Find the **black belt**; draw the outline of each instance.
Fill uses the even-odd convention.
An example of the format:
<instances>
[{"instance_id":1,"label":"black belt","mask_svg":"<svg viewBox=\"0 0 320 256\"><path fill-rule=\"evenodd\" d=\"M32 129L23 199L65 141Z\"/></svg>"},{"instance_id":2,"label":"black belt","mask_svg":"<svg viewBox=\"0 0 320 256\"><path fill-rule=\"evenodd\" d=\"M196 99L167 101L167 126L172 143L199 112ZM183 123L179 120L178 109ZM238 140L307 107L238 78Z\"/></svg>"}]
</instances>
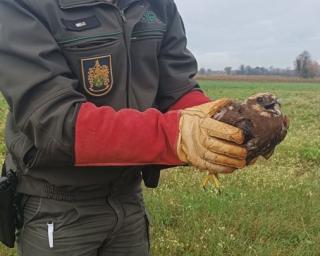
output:
<instances>
[{"instance_id":1,"label":"black belt","mask_svg":"<svg viewBox=\"0 0 320 256\"><path fill-rule=\"evenodd\" d=\"M78 201L96 199L100 198L104 198L108 196L118 196L125 195L133 193L137 193L141 191L141 177L129 183L124 179L120 179L112 183L93 188L68 188L55 186L45 181L36 179L26 176L21 176L16 190L20 193L27 194L33 196L37 196L45 198L52 199L60 201Z\"/></svg>"}]
</instances>

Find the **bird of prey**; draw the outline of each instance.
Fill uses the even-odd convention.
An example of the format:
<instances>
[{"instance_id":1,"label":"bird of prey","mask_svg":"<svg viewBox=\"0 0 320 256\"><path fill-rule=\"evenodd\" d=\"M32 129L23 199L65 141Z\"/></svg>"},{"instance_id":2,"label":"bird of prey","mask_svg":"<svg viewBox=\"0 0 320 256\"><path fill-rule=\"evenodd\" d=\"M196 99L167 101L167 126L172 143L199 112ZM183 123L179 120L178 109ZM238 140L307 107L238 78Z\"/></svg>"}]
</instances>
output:
<instances>
[{"instance_id":1,"label":"bird of prey","mask_svg":"<svg viewBox=\"0 0 320 256\"><path fill-rule=\"evenodd\" d=\"M269 159L273 153L277 145L282 141L283 141L287 133L289 126L289 120L281 111L281 104L274 94L266 92L267 93L259 93L251 96L243 102L231 101L225 106L212 116L213 118L220 121L242 129L245 137L244 144L248 152L246 160L247 164L253 164L259 156ZM220 183L217 174L211 172L205 180L203 185L204 187L211 181L216 187L220 187Z\"/></svg>"}]
</instances>

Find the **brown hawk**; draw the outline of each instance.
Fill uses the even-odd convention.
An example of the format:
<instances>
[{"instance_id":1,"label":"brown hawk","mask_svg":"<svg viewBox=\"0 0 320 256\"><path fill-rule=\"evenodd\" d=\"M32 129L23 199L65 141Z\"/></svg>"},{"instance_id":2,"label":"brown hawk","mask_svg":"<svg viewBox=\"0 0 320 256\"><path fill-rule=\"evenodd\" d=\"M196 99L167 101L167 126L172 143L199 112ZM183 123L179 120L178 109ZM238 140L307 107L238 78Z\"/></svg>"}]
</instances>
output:
<instances>
[{"instance_id":1,"label":"brown hawk","mask_svg":"<svg viewBox=\"0 0 320 256\"><path fill-rule=\"evenodd\" d=\"M246 159L248 164L254 163L257 158L261 156L267 159L271 156L275 148L286 136L289 125L289 120L281 111L281 105L276 96L271 93L265 92L267 93L259 93L251 96L243 102L232 101L213 115L213 118L239 128L243 130L245 138L244 145L248 149L248 154ZM217 174L211 173L211 175L203 182L205 187L211 178L216 186L219 187L219 182L217 179Z\"/></svg>"}]
</instances>

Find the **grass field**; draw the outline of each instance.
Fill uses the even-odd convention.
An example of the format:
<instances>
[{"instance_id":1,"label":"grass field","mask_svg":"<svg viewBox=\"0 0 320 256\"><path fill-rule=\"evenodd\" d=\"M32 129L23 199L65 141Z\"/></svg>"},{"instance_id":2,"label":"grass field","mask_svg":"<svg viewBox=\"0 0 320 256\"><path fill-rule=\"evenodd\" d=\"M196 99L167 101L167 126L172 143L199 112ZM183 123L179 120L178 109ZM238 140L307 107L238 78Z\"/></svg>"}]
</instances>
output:
<instances>
[{"instance_id":1,"label":"grass field","mask_svg":"<svg viewBox=\"0 0 320 256\"><path fill-rule=\"evenodd\" d=\"M222 194L218 195L211 190L205 192L201 188L200 183L205 174L201 174L190 168L177 168L173 170L163 172L160 187L155 190L146 189L145 197L148 208L153 220L152 228L152 247L153 255L169 256L173 255L196 256L222 255L257 256L315 256L320 255L320 84L299 83L239 82L215 81L201 81L202 88L213 98L228 97L239 99L243 99L256 92L263 91L270 91L275 93L282 99L283 109L290 118L291 122L290 131L284 143L279 146L277 151L269 161L261 160L255 165L242 171L221 178L224 186ZM2 99L0 104L1 114L1 129L3 128L5 103ZM8 251L0 248L0 255L14 255L14 251ZM1 155L5 147L1 144Z\"/></svg>"},{"instance_id":2,"label":"grass field","mask_svg":"<svg viewBox=\"0 0 320 256\"><path fill-rule=\"evenodd\" d=\"M315 83L320 84L320 77L310 78L306 80L305 78L295 76L289 77L283 76L279 76L273 75L275 76L251 75L229 75L217 74L215 75L197 75L197 80L222 81L246 82L255 83L267 82L272 83L301 83L299 84L306 83Z\"/></svg>"}]
</instances>

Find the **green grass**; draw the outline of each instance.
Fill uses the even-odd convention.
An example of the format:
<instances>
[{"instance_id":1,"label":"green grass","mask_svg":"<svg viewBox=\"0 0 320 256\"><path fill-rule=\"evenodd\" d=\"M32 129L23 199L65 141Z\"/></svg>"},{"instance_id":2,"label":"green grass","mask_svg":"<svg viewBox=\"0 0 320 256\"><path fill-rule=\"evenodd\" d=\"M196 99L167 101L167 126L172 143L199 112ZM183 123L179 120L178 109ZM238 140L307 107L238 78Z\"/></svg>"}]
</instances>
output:
<instances>
[{"instance_id":1,"label":"green grass","mask_svg":"<svg viewBox=\"0 0 320 256\"><path fill-rule=\"evenodd\" d=\"M224 186L222 194L218 195L213 191L203 191L200 185L204 175L191 168L179 168L163 172L160 187L154 190L146 189L145 194L146 203L152 218L152 247L153 255L169 256L173 255L200 256L219 255L260 256L320 256L320 85L304 83L273 83L263 82L259 83L214 81L201 81L202 88L213 98L228 97L241 100L256 92L263 91L270 91L275 93L282 99L283 109L290 119L290 130L286 139L278 148L276 152L269 161L259 160L257 164L249 168L221 178ZM5 106L3 99L0 104L1 114L0 128L3 128L4 119L3 110ZM0 255L10 255L8 250L0 249ZM3 156L4 145L0 149Z\"/></svg>"},{"instance_id":2,"label":"green grass","mask_svg":"<svg viewBox=\"0 0 320 256\"><path fill-rule=\"evenodd\" d=\"M290 117L290 131L284 143L279 146L276 152L269 161L260 160L256 165L234 174L222 177L224 187L222 195L217 195L212 191L204 192L200 186L204 174L200 174L191 168L181 168L163 173L160 187L156 190L147 190L145 195L153 220L152 234L154 255L259 255L289 255L302 256L320 255L320 118L320 84L262 83L211 81L201 81L202 88L213 98L228 97L241 100L254 93L262 91L270 91L276 93L282 100L284 112Z\"/></svg>"}]
</instances>

